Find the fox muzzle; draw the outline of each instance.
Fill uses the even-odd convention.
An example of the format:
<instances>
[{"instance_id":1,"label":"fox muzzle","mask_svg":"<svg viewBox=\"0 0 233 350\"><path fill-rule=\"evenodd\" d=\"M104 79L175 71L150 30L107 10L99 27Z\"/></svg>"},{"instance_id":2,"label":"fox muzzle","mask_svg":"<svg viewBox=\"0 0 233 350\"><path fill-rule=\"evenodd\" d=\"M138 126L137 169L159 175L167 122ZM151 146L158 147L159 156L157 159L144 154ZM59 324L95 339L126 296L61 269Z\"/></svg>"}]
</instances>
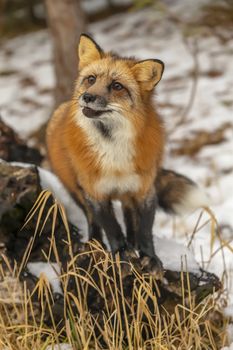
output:
<instances>
[{"instance_id":1,"label":"fox muzzle","mask_svg":"<svg viewBox=\"0 0 233 350\"><path fill-rule=\"evenodd\" d=\"M107 105L107 100L103 96L91 94L92 93L85 92L81 97L80 106L82 107L82 111L85 116L89 118L93 118L98 117L104 113L109 112L112 110L106 109Z\"/></svg>"},{"instance_id":2,"label":"fox muzzle","mask_svg":"<svg viewBox=\"0 0 233 350\"><path fill-rule=\"evenodd\" d=\"M95 107L100 108L105 108L107 106L107 102L105 98L103 96L91 94L86 92L87 93L84 93L82 97L84 102L87 104L93 104L93 108L95 104Z\"/></svg>"}]
</instances>

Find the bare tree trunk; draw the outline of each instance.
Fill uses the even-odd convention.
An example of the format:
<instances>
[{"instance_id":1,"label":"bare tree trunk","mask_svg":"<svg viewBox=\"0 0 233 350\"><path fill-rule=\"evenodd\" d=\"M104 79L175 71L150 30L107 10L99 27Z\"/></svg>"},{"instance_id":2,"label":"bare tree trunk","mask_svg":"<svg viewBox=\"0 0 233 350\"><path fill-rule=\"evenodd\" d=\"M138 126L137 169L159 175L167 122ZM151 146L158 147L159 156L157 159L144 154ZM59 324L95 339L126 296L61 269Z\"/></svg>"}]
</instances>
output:
<instances>
[{"instance_id":1,"label":"bare tree trunk","mask_svg":"<svg viewBox=\"0 0 233 350\"><path fill-rule=\"evenodd\" d=\"M54 59L56 80L55 99L56 105L70 98L73 88L74 81L77 75L77 47L79 36L85 29L85 22L86 24L85 16L81 7L80 0L45 0L45 3L47 11L48 22L53 39L54 49Z\"/></svg>"}]
</instances>

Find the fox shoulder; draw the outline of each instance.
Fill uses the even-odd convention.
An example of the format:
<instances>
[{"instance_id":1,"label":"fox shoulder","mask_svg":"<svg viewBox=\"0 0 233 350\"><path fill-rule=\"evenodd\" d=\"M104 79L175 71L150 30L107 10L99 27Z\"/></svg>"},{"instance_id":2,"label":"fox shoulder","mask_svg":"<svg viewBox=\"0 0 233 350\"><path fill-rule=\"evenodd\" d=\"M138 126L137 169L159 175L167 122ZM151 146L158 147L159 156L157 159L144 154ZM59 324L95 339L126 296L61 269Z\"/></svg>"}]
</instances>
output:
<instances>
[{"instance_id":1,"label":"fox shoulder","mask_svg":"<svg viewBox=\"0 0 233 350\"><path fill-rule=\"evenodd\" d=\"M205 193L197 184L187 177L173 171L164 169L160 169L156 179L156 187L158 199L158 205L165 211L172 214L182 215L190 213L196 209L202 207L207 207L209 204L209 199Z\"/></svg>"},{"instance_id":2,"label":"fox shoulder","mask_svg":"<svg viewBox=\"0 0 233 350\"><path fill-rule=\"evenodd\" d=\"M49 121L46 132L46 144L48 156L50 161L50 165L52 166L53 170L57 172L59 176L58 171L63 163L67 162L67 155L65 155L64 146L64 137L65 121L69 112L69 101L60 105L55 111Z\"/></svg>"},{"instance_id":3,"label":"fox shoulder","mask_svg":"<svg viewBox=\"0 0 233 350\"><path fill-rule=\"evenodd\" d=\"M62 128L62 124L63 120L66 115L69 108L70 103L68 102L64 102L66 103L63 103L56 109L51 118L48 124L47 131L46 129L46 133L47 141L55 132L59 132L59 128Z\"/></svg>"}]
</instances>

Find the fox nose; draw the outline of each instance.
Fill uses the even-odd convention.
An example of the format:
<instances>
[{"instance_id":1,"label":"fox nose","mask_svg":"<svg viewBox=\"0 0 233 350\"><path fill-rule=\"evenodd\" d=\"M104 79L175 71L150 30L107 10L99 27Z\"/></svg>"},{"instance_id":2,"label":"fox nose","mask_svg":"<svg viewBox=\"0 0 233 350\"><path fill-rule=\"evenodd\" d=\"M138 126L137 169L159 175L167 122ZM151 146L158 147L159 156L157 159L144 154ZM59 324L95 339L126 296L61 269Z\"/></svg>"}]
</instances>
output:
<instances>
[{"instance_id":1,"label":"fox nose","mask_svg":"<svg viewBox=\"0 0 233 350\"><path fill-rule=\"evenodd\" d=\"M89 93L85 93L83 96L83 100L87 103L94 102L96 99L96 95L93 95Z\"/></svg>"}]
</instances>

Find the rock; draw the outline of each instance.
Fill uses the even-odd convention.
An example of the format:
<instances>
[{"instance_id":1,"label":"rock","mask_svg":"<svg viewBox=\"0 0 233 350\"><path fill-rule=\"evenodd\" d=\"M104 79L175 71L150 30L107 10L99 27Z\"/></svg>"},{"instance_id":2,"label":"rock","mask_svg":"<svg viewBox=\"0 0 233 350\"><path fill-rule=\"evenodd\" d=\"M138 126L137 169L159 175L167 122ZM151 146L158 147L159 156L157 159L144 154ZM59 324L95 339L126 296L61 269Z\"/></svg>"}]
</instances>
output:
<instances>
[{"instance_id":1,"label":"rock","mask_svg":"<svg viewBox=\"0 0 233 350\"><path fill-rule=\"evenodd\" d=\"M28 167L13 166L6 162L0 162L0 242L6 246L8 255L11 260L21 261L29 242L34 236L36 226L38 218L38 213L34 215L28 224L24 226L26 217L42 190L40 184L40 180L36 166ZM29 259L31 261L46 261L45 255L49 253L50 245L52 221L52 217L49 217L41 235L36 235ZM68 249L64 241L67 237L66 231L60 216L57 215L54 228L56 231L57 245L60 251ZM41 218L41 222L44 221L46 214L53 203L52 198L49 198L44 209L44 213ZM70 225L71 231L71 235L75 236L78 243L77 230ZM55 257L53 253L50 258L55 262Z\"/></svg>"},{"instance_id":2,"label":"rock","mask_svg":"<svg viewBox=\"0 0 233 350\"><path fill-rule=\"evenodd\" d=\"M39 181L36 167L28 168L24 168L10 165L6 162L0 162L0 242L9 245L14 243L14 237L19 231L23 225L25 218L40 192Z\"/></svg>"},{"instance_id":3,"label":"rock","mask_svg":"<svg viewBox=\"0 0 233 350\"><path fill-rule=\"evenodd\" d=\"M32 147L27 146L16 134L12 129L3 122L0 117L0 158L6 161L12 161L32 163L40 166L43 157L37 149Z\"/></svg>"}]
</instances>

